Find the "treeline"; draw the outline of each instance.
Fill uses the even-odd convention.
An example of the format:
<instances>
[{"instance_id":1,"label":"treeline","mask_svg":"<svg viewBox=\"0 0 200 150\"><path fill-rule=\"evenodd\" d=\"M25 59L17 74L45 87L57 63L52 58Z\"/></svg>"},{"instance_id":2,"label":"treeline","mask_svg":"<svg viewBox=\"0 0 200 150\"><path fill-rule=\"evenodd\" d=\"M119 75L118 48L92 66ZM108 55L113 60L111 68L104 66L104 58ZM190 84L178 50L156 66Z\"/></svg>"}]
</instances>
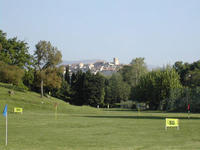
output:
<instances>
[{"instance_id":1,"label":"treeline","mask_svg":"<svg viewBox=\"0 0 200 150\"><path fill-rule=\"evenodd\" d=\"M11 83L15 87L24 91L29 90L35 91L41 93L41 97L50 95L61 99L75 105L89 105L95 107L99 106L102 107L117 107L121 104L136 108L138 104L143 104L147 108L153 110L180 111L186 111L188 104L191 106L191 111L196 112L200 112L200 102L199 98L200 94L200 61L194 62L190 64L178 61L172 66L168 65L162 68L155 69L151 71L147 69L144 58L135 58L128 65L124 65L119 71L111 76L105 76L99 73L93 75L90 71L84 72L79 71L75 73L70 74L68 66L59 66L59 64L62 60L62 55L60 51L49 42L45 41L40 41L36 44L34 54L32 55L28 52L29 48L27 42L18 40L16 37L8 39L3 31L0 30L0 82Z\"/></svg>"}]
</instances>

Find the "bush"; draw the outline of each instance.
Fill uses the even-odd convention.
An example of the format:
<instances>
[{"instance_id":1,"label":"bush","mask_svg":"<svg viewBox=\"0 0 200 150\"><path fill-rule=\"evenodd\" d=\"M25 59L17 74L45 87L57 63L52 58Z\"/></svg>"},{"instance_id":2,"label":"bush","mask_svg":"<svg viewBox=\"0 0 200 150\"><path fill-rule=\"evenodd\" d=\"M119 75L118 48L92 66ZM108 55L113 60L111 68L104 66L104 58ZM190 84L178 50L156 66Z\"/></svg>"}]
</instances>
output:
<instances>
[{"instance_id":1,"label":"bush","mask_svg":"<svg viewBox=\"0 0 200 150\"><path fill-rule=\"evenodd\" d=\"M9 83L13 84L14 85L19 85L20 83L21 81L22 83L22 79L24 75L24 70L23 70L16 66L12 65L5 64L4 62L0 62L0 82Z\"/></svg>"}]
</instances>

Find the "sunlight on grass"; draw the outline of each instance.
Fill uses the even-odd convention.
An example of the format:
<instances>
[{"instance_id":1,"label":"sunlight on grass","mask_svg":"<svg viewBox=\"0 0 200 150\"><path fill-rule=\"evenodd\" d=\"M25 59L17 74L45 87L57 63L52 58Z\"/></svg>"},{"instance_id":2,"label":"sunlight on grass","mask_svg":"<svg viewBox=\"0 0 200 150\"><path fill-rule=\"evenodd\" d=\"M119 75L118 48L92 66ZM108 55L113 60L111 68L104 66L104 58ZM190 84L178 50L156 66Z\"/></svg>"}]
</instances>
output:
<instances>
[{"instance_id":1,"label":"sunlight on grass","mask_svg":"<svg viewBox=\"0 0 200 150\"><path fill-rule=\"evenodd\" d=\"M38 94L30 92L20 92L16 91L14 96L9 97L7 93L8 89L0 86L0 111L3 111L4 104L8 103L8 145L6 149L5 145L5 118L0 114L0 134L1 132L0 145L1 149L10 150L89 150L162 150L189 150L187 149L198 150L200 146L200 133L199 135L200 127L200 114L191 114L190 119L187 119L187 113L173 113L151 112L146 111L139 113L136 111L117 109L98 109L85 106L81 107L69 105L69 104L54 98L49 99L45 98L41 99ZM170 128L165 132L165 117L176 118L180 118L180 130L176 130L176 128ZM15 114L12 112L14 106L23 107L25 112L22 114ZM55 119L54 112L54 106L55 102L59 103L57 120ZM42 100L45 103L41 103Z\"/></svg>"}]
</instances>

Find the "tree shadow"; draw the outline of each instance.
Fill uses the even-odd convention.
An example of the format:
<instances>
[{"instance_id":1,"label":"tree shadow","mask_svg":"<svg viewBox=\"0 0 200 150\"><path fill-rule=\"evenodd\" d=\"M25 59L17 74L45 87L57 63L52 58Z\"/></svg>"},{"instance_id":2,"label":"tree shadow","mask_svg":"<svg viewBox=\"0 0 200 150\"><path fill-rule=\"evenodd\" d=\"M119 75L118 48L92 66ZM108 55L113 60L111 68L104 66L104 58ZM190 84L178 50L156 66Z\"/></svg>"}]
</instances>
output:
<instances>
[{"instance_id":1,"label":"tree shadow","mask_svg":"<svg viewBox=\"0 0 200 150\"><path fill-rule=\"evenodd\" d=\"M128 112L133 111L137 111L133 109L103 109L103 111L130 111Z\"/></svg>"},{"instance_id":2,"label":"tree shadow","mask_svg":"<svg viewBox=\"0 0 200 150\"><path fill-rule=\"evenodd\" d=\"M101 109L104 111L108 111L113 112L111 111L116 111L127 112L125 111L130 112L132 111L133 112L138 112L138 110L134 109ZM143 110L139 112L144 113L177 113L175 112L169 112L165 111L151 110ZM176 112L179 113L181 112Z\"/></svg>"},{"instance_id":3,"label":"tree shadow","mask_svg":"<svg viewBox=\"0 0 200 150\"><path fill-rule=\"evenodd\" d=\"M181 119L186 119L184 120L188 119L186 120L196 119L200 119L200 117L190 117L190 119L187 118L189 117L180 117L176 116L178 117L173 117L159 116L82 116L85 117L92 118L96 118L111 119L164 119L168 118Z\"/></svg>"},{"instance_id":4,"label":"tree shadow","mask_svg":"<svg viewBox=\"0 0 200 150\"><path fill-rule=\"evenodd\" d=\"M11 90L23 92L26 92L26 90L24 90L24 89L19 87L15 85L9 84L0 84L0 87L6 88Z\"/></svg>"},{"instance_id":5,"label":"tree shadow","mask_svg":"<svg viewBox=\"0 0 200 150\"><path fill-rule=\"evenodd\" d=\"M13 85L9 84L0 84L0 88L1 87L9 89L13 89Z\"/></svg>"}]
</instances>

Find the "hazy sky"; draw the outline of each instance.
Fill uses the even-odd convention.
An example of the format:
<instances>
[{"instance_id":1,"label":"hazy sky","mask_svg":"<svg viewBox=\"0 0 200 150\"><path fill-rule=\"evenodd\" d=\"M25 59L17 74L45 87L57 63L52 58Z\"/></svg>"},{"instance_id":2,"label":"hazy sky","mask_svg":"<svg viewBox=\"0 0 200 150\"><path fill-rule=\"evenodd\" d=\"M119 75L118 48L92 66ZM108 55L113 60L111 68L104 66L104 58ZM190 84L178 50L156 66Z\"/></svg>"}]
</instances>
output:
<instances>
[{"instance_id":1,"label":"hazy sky","mask_svg":"<svg viewBox=\"0 0 200 150\"><path fill-rule=\"evenodd\" d=\"M145 57L147 64L154 65L172 64L176 61L181 60L185 62L192 62L200 59L200 0L1 0L0 5L0 29L7 33L8 37L17 36L20 40L24 40L30 44L30 52L33 53L35 44L40 40L45 40L49 41L61 51L63 55L63 60L101 59L111 61L113 57L118 57L121 63L129 63L134 57Z\"/></svg>"}]
</instances>

